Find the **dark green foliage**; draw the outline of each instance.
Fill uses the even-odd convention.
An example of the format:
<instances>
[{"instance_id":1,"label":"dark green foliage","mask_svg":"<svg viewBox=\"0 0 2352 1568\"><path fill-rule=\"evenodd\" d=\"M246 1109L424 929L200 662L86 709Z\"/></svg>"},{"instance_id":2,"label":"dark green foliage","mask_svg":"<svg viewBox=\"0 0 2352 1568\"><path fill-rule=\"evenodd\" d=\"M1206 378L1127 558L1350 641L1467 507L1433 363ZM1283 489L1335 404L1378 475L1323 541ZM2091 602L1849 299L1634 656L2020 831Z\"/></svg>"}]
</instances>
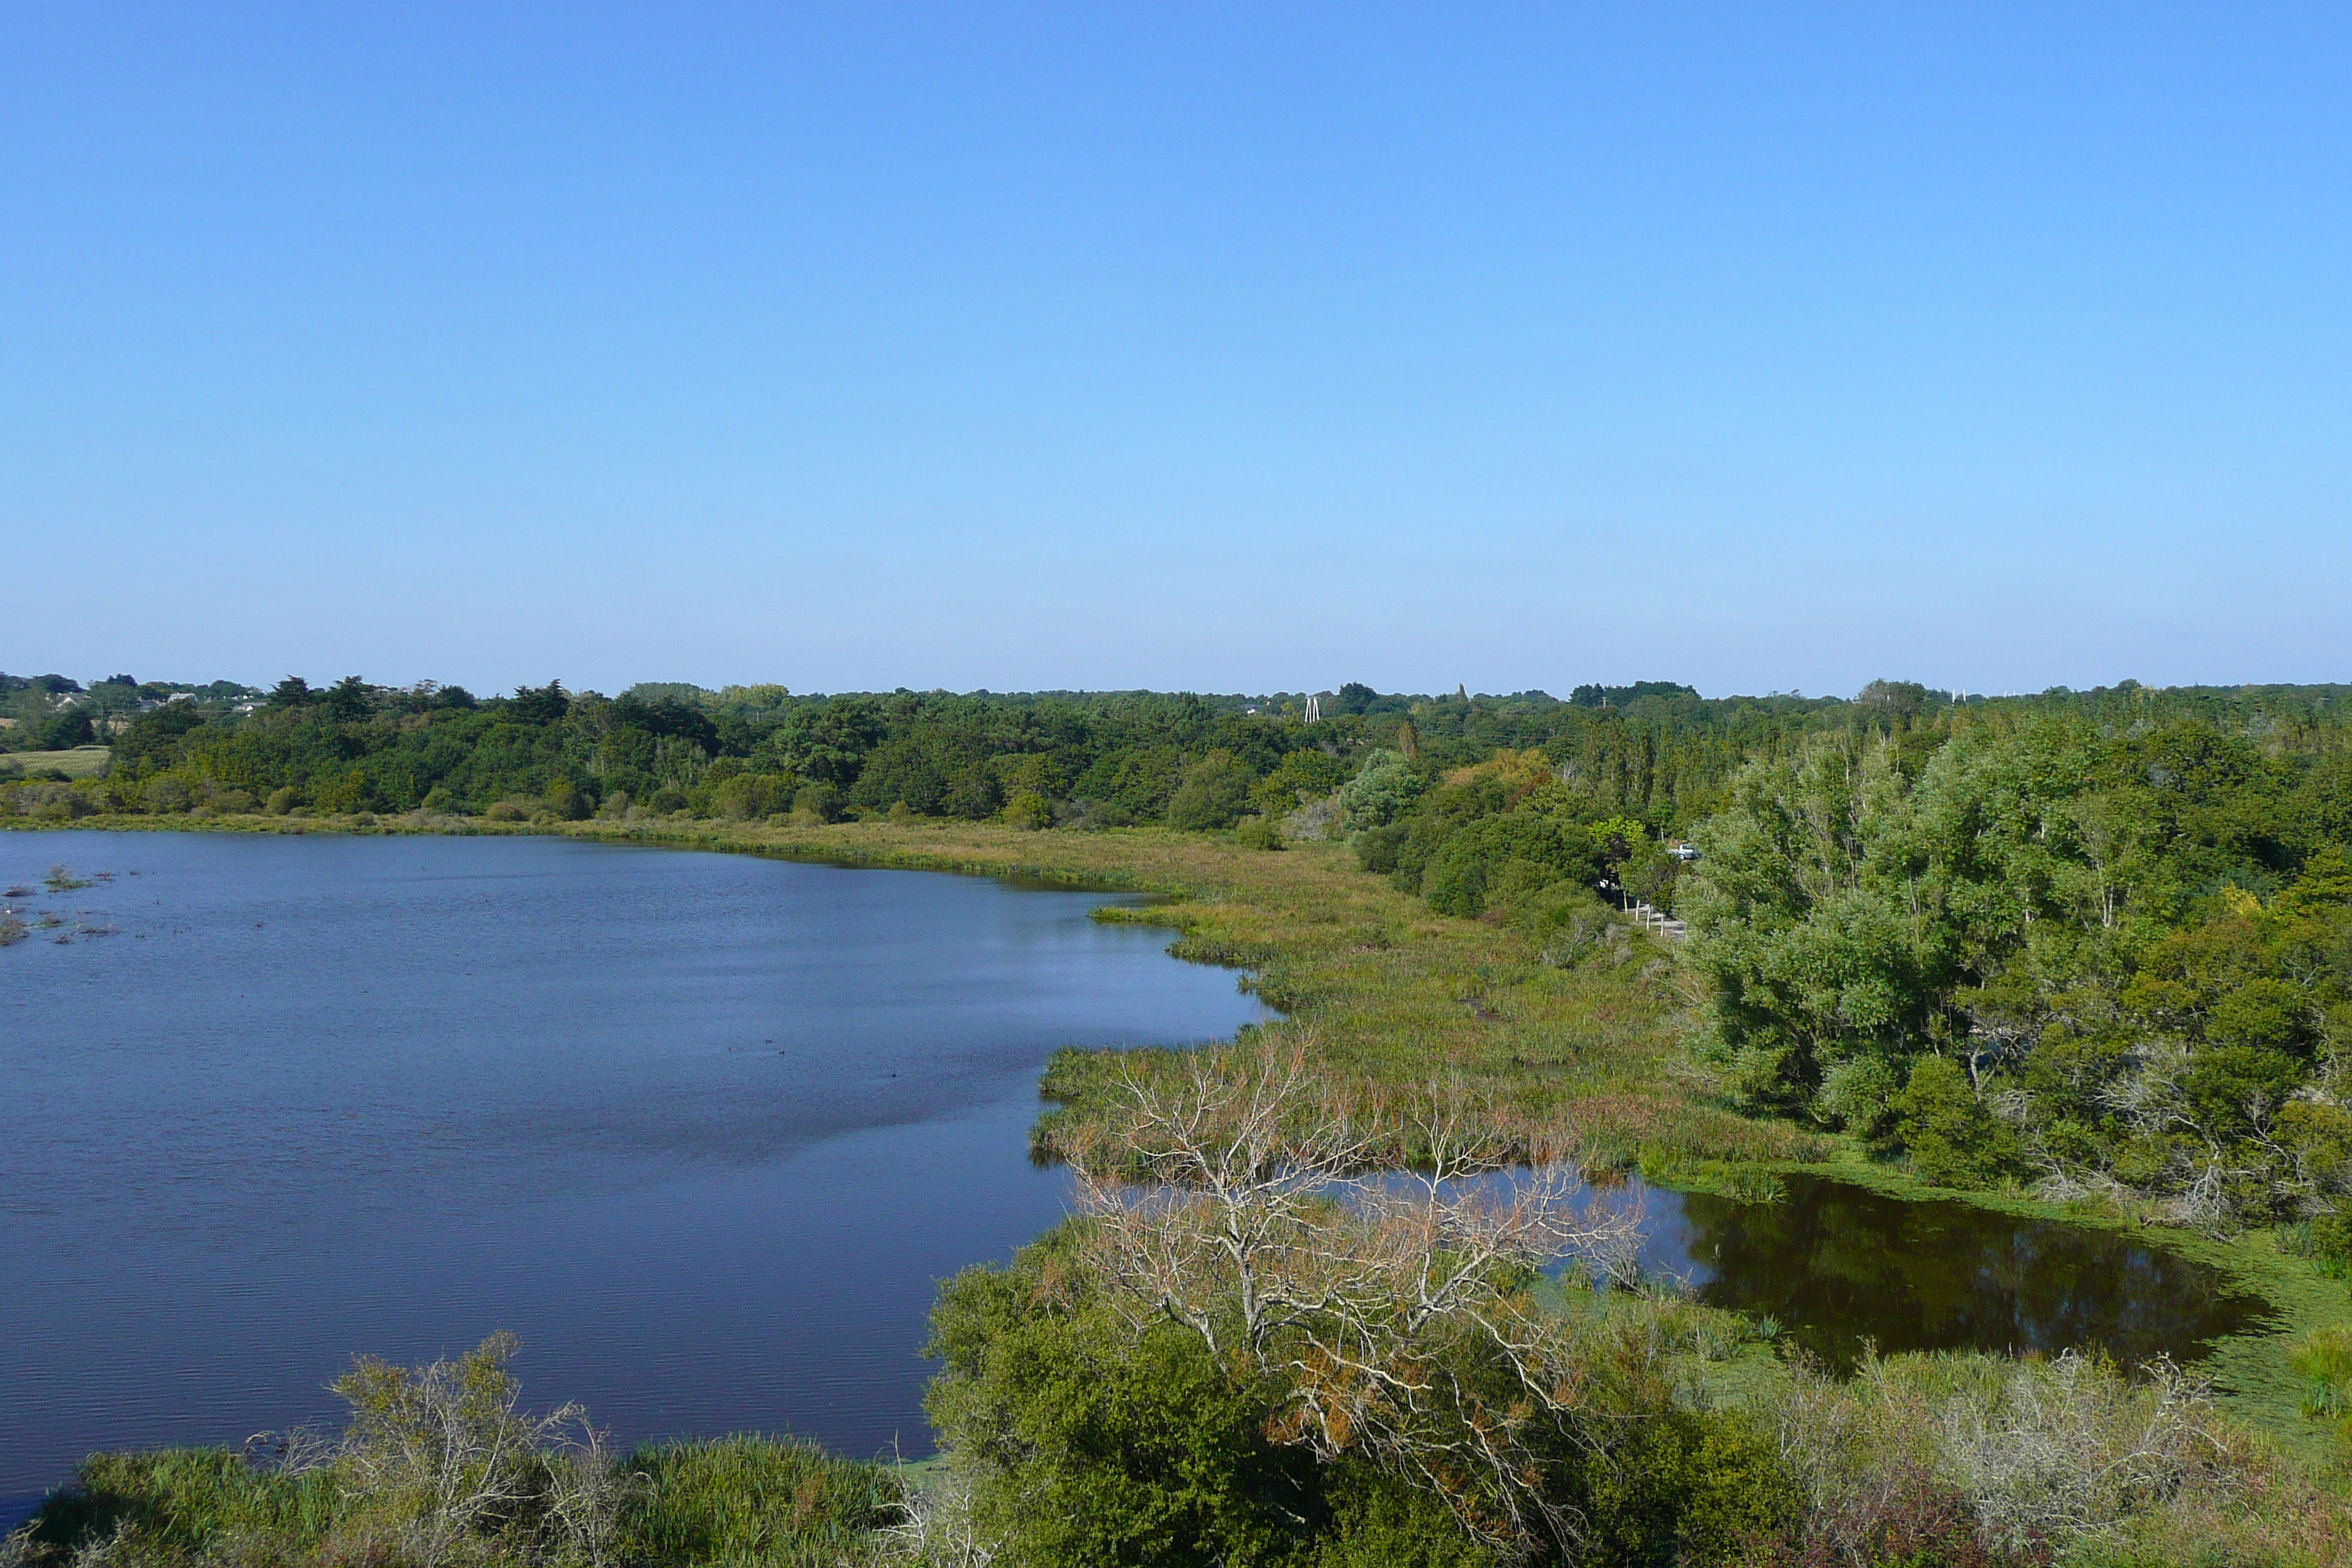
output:
<instances>
[{"instance_id":1,"label":"dark green foliage","mask_svg":"<svg viewBox=\"0 0 2352 1568\"><path fill-rule=\"evenodd\" d=\"M112 742L112 759L115 769L136 774L169 768L177 759L180 742L188 732L206 722L206 711L193 702L173 702L140 717Z\"/></svg>"},{"instance_id":2,"label":"dark green foliage","mask_svg":"<svg viewBox=\"0 0 2352 1568\"><path fill-rule=\"evenodd\" d=\"M1507 901L1562 882L1589 886L1597 879L1600 868L1596 846L1580 826L1530 812L1513 812L1483 820L1449 836L1423 865L1420 882L1433 910L1465 917L1478 915L1490 902Z\"/></svg>"},{"instance_id":3,"label":"dark green foliage","mask_svg":"<svg viewBox=\"0 0 2352 1568\"><path fill-rule=\"evenodd\" d=\"M363 1357L335 1386L353 1405L352 1424L338 1440L301 1432L257 1445L254 1457L215 1448L95 1455L43 1503L30 1531L28 1563L94 1560L111 1564L377 1563L387 1568L436 1563L727 1565L730 1568L827 1568L868 1555L877 1531L903 1518L904 1489L889 1466L845 1460L803 1441L749 1436L650 1446L621 1458L579 1441L586 1427L575 1407L541 1418L521 1414L507 1363L512 1337L497 1336L459 1361L409 1370Z\"/></svg>"},{"instance_id":4,"label":"dark green foliage","mask_svg":"<svg viewBox=\"0 0 2352 1568\"><path fill-rule=\"evenodd\" d=\"M39 719L27 727L27 742L32 750L60 750L95 743L96 733L90 713L78 708Z\"/></svg>"},{"instance_id":5,"label":"dark green foliage","mask_svg":"<svg viewBox=\"0 0 2352 1568\"><path fill-rule=\"evenodd\" d=\"M1142 1562L1179 1568L1295 1562L1325 1514L1315 1465L1302 1449L1276 1447L1265 1433L1276 1391L1229 1374L1190 1332L1166 1323L1133 1339L1106 1306L1056 1291L1048 1258L1026 1258L1015 1270L969 1269L941 1289L930 1352L945 1363L926 1406L944 1439L992 1478L975 1504L989 1525L1009 1542L1003 1563L1047 1568L1103 1568Z\"/></svg>"},{"instance_id":6,"label":"dark green foliage","mask_svg":"<svg viewBox=\"0 0 2352 1568\"><path fill-rule=\"evenodd\" d=\"M2011 1139L1988 1110L1958 1064L1941 1056L1918 1057L1912 1066L1906 1087L1888 1101L1898 1140L1927 1180L1958 1188L1989 1185L2014 1165Z\"/></svg>"},{"instance_id":7,"label":"dark green foliage","mask_svg":"<svg viewBox=\"0 0 2352 1568\"><path fill-rule=\"evenodd\" d=\"M1391 824L1384 826L1368 829L1353 837L1352 843L1360 867L1366 871L1384 874L1396 872L1410 828L1405 824Z\"/></svg>"},{"instance_id":8,"label":"dark green foliage","mask_svg":"<svg viewBox=\"0 0 2352 1568\"><path fill-rule=\"evenodd\" d=\"M2033 715L1958 725L1915 773L1894 737L1820 737L1787 757L1754 763L1735 780L1727 809L1695 830L1705 854L1680 900L1696 934L1690 953L1711 985L1715 1031L1731 1082L1755 1103L1854 1127L1844 1104L1862 1085L1844 1064L1875 1059L1909 1081L1884 1121L1858 1127L1939 1182L1970 1186L2028 1177L2141 1190L2200 1225L2295 1218L2352 1172L2352 1136L2338 1136L2329 1097L2305 1094L2352 1033L2352 865L2327 824L2336 752L2308 758L2187 721L2121 732Z\"/></svg>"},{"instance_id":9,"label":"dark green foliage","mask_svg":"<svg viewBox=\"0 0 2352 1568\"><path fill-rule=\"evenodd\" d=\"M1320 1479L1328 1521L1300 1562L1300 1568L1497 1568L1494 1553L1466 1537L1443 1502L1432 1494L1401 1484L1361 1460L1343 1460L1328 1468Z\"/></svg>"},{"instance_id":10,"label":"dark green foliage","mask_svg":"<svg viewBox=\"0 0 2352 1568\"><path fill-rule=\"evenodd\" d=\"M326 1469L294 1478L255 1468L239 1454L223 1448L94 1454L77 1469L73 1482L46 1500L33 1524L32 1538L39 1545L66 1551L128 1530L158 1554L198 1554L226 1540L259 1538L272 1541L289 1558L309 1552L326 1536L344 1507L337 1476Z\"/></svg>"},{"instance_id":11,"label":"dark green foliage","mask_svg":"<svg viewBox=\"0 0 2352 1568\"><path fill-rule=\"evenodd\" d=\"M1798 1522L1800 1506L1769 1430L1739 1415L1670 1410L1629 1426L1610 1464L1591 1467L1584 1504L1592 1538L1591 1560L1629 1565L1728 1563L1737 1561L1746 1548L1781 1539Z\"/></svg>"},{"instance_id":12,"label":"dark green foliage","mask_svg":"<svg viewBox=\"0 0 2352 1568\"><path fill-rule=\"evenodd\" d=\"M941 1289L930 1350L945 1363L928 1405L951 1463L972 1484L975 1517L1013 1564L1284 1564L1293 1568L1364 1568L1391 1564L1489 1568L1497 1561L1465 1531L1454 1507L1492 1505L1472 1465L1437 1483L1367 1447L1317 1459L1305 1445L1277 1441L1292 1395L1288 1372L1255 1373L1245 1356L1219 1359L1192 1330L1163 1319L1139 1324L1095 1293L1068 1230L1024 1251L1009 1269L969 1269ZM1656 1363L1649 1330L1598 1323L1576 1381L1579 1408L1525 1426L1512 1440L1527 1451L1521 1481L1539 1487L1558 1518L1574 1521L1584 1545L1576 1561L1655 1565L1727 1562L1785 1540L1798 1521L1798 1500L1769 1429L1743 1416L1687 1408ZM1525 1397L1492 1342L1466 1326L1429 1337L1413 1363L1465 1405L1450 1417L1438 1395L1417 1420L1433 1422L1431 1455Z\"/></svg>"}]
</instances>

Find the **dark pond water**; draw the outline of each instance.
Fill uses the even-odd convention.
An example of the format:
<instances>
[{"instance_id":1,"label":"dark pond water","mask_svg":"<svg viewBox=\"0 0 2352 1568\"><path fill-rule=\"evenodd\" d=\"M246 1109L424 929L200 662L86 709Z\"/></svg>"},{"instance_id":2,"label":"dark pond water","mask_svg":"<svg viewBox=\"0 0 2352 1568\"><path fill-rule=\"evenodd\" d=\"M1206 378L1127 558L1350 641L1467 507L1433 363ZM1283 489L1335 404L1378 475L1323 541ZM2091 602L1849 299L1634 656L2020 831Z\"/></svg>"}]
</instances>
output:
<instances>
[{"instance_id":1,"label":"dark pond water","mask_svg":"<svg viewBox=\"0 0 2352 1568\"><path fill-rule=\"evenodd\" d=\"M623 1438L792 1429L856 1454L927 1451L919 1352L935 1282L967 1264L1001 1258L1063 1216L1064 1179L1025 1159L1038 1068L1061 1044L1178 1044L1223 1037L1263 1014L1225 973L1168 960L1162 933L1090 921L1104 895L1029 890L980 879L532 839L373 839L72 834L0 836L0 881L37 887L13 905L67 923L0 954L0 1524L94 1447L239 1441L254 1430L334 1415L322 1386L360 1350L410 1361L463 1349L501 1326L521 1334L527 1396L582 1399ZM1773 1315L1819 1355L1843 1363L1858 1347L2035 1349L2101 1343L2121 1357L2189 1356L2262 1310L2202 1268L2127 1237L1797 1178L1776 1206L1650 1191L1648 1265L1689 1276L1710 1302ZM51 896L37 886L56 861L113 879Z\"/></svg>"},{"instance_id":2,"label":"dark pond water","mask_svg":"<svg viewBox=\"0 0 2352 1568\"><path fill-rule=\"evenodd\" d=\"M1883 1352L1971 1349L2021 1352L2100 1346L2127 1366L2164 1352L2185 1362L2204 1354L2211 1339L2247 1328L2270 1310L2260 1299L2232 1290L2217 1272L2123 1233L2008 1215L1951 1201L1898 1201L1848 1184L1792 1175L1784 1203L1764 1206L1697 1194L1669 1195L1647 1255L1654 1266L1685 1272L1708 1304L1775 1317L1799 1343L1832 1366L1850 1366L1869 1341Z\"/></svg>"},{"instance_id":3,"label":"dark pond water","mask_svg":"<svg viewBox=\"0 0 2352 1568\"><path fill-rule=\"evenodd\" d=\"M0 952L0 1504L15 1514L92 1447L218 1441L334 1413L322 1387L358 1350L413 1360L465 1348L501 1326L521 1334L527 1397L583 1399L624 1437L790 1428L856 1453L927 1451L919 1352L934 1282L969 1263L1001 1258L1062 1217L1062 1180L1024 1157L1039 1068L1063 1044L1194 1043L1263 1016L1228 972L1169 960L1166 933L1090 921L1104 895L1017 889L993 881L543 840L0 834L0 886L35 885L14 907L72 915L66 927ZM113 880L51 897L37 888L56 861Z\"/></svg>"}]
</instances>

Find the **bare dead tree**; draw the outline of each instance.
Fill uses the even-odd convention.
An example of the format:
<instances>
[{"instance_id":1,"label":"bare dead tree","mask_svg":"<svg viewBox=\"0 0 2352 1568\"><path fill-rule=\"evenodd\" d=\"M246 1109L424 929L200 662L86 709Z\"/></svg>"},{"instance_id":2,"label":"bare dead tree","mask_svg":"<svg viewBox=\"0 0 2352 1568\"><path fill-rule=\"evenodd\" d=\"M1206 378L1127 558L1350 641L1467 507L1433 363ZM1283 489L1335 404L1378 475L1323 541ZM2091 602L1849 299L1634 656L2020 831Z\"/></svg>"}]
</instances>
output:
<instances>
[{"instance_id":1,"label":"bare dead tree","mask_svg":"<svg viewBox=\"0 0 2352 1568\"><path fill-rule=\"evenodd\" d=\"M1305 1042L1265 1057L1198 1057L1173 1088L1129 1074L1120 1110L1076 1162L1091 1264L1136 1331L1162 1319L1196 1332L1213 1353L1280 1383L1286 1393L1270 1434L1328 1458L1367 1451L1444 1499L1478 1538L1509 1552L1546 1537L1568 1546L1579 1534L1578 1521L1546 1492L1530 1437L1540 1423L1557 1434L1590 1412L1591 1363L1562 1315L1536 1308L1528 1288L1539 1268L1574 1258L1621 1279L1630 1278L1642 1220L1637 1204L1591 1195L1572 1168L1557 1161L1514 1168L1518 1144L1491 1131L1496 1119L1457 1085L1432 1085L1397 1121L1368 1126L1317 1089ZM1370 1173L1370 1159L1401 1142L1418 1157L1406 1172Z\"/></svg>"}]
</instances>

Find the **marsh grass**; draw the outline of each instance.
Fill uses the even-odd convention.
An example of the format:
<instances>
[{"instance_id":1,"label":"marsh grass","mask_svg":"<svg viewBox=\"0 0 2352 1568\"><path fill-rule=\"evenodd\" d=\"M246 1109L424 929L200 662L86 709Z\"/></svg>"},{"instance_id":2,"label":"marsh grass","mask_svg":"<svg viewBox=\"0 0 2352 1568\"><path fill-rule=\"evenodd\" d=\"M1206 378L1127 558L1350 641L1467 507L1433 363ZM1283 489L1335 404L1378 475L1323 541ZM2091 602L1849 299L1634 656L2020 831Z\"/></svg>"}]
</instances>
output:
<instances>
[{"instance_id":1,"label":"marsh grass","mask_svg":"<svg viewBox=\"0 0 2352 1568\"><path fill-rule=\"evenodd\" d=\"M346 1510L337 1477L327 1471L291 1476L250 1465L242 1454L227 1449L199 1448L91 1455L78 1469L73 1482L47 1499L29 1531L30 1561L116 1543L113 1555L129 1560L164 1562L204 1558L294 1562L315 1553Z\"/></svg>"},{"instance_id":2,"label":"marsh grass","mask_svg":"<svg viewBox=\"0 0 2352 1568\"><path fill-rule=\"evenodd\" d=\"M236 1451L213 1448L93 1455L79 1468L73 1483L49 1497L16 1549L20 1564L121 1568L368 1563L394 1568L420 1561L413 1541L388 1518L383 1500L353 1485L348 1468L335 1465L293 1471L256 1464ZM493 1534L476 1535L446 1560L474 1563L694 1564L719 1568L831 1568L870 1560L880 1531L902 1521L906 1491L895 1466L838 1458L801 1439L741 1435L641 1447L615 1465L611 1481L620 1505L611 1540L600 1552Z\"/></svg>"},{"instance_id":3,"label":"marsh grass","mask_svg":"<svg viewBox=\"0 0 2352 1568\"><path fill-rule=\"evenodd\" d=\"M639 1480L639 1495L625 1516L615 1544L623 1560L673 1563L708 1563L730 1568L815 1568L859 1559L878 1531L902 1521L907 1489L891 1465L841 1459L813 1444L791 1438L740 1435L717 1439L640 1447L625 1465Z\"/></svg>"}]
</instances>

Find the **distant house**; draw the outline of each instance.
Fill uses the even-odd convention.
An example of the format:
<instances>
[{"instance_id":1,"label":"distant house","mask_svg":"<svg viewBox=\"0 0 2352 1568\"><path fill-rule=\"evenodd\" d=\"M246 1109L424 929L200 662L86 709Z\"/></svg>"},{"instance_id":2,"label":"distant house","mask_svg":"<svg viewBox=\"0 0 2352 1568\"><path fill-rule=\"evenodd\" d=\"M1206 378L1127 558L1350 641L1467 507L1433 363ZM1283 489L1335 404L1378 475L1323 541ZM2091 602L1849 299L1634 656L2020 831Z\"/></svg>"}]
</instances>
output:
<instances>
[{"instance_id":1,"label":"distant house","mask_svg":"<svg viewBox=\"0 0 2352 1568\"><path fill-rule=\"evenodd\" d=\"M1681 841L1671 841L1665 847L1665 852L1674 858L1685 862L1697 860L1700 857L1700 850L1694 845Z\"/></svg>"}]
</instances>

